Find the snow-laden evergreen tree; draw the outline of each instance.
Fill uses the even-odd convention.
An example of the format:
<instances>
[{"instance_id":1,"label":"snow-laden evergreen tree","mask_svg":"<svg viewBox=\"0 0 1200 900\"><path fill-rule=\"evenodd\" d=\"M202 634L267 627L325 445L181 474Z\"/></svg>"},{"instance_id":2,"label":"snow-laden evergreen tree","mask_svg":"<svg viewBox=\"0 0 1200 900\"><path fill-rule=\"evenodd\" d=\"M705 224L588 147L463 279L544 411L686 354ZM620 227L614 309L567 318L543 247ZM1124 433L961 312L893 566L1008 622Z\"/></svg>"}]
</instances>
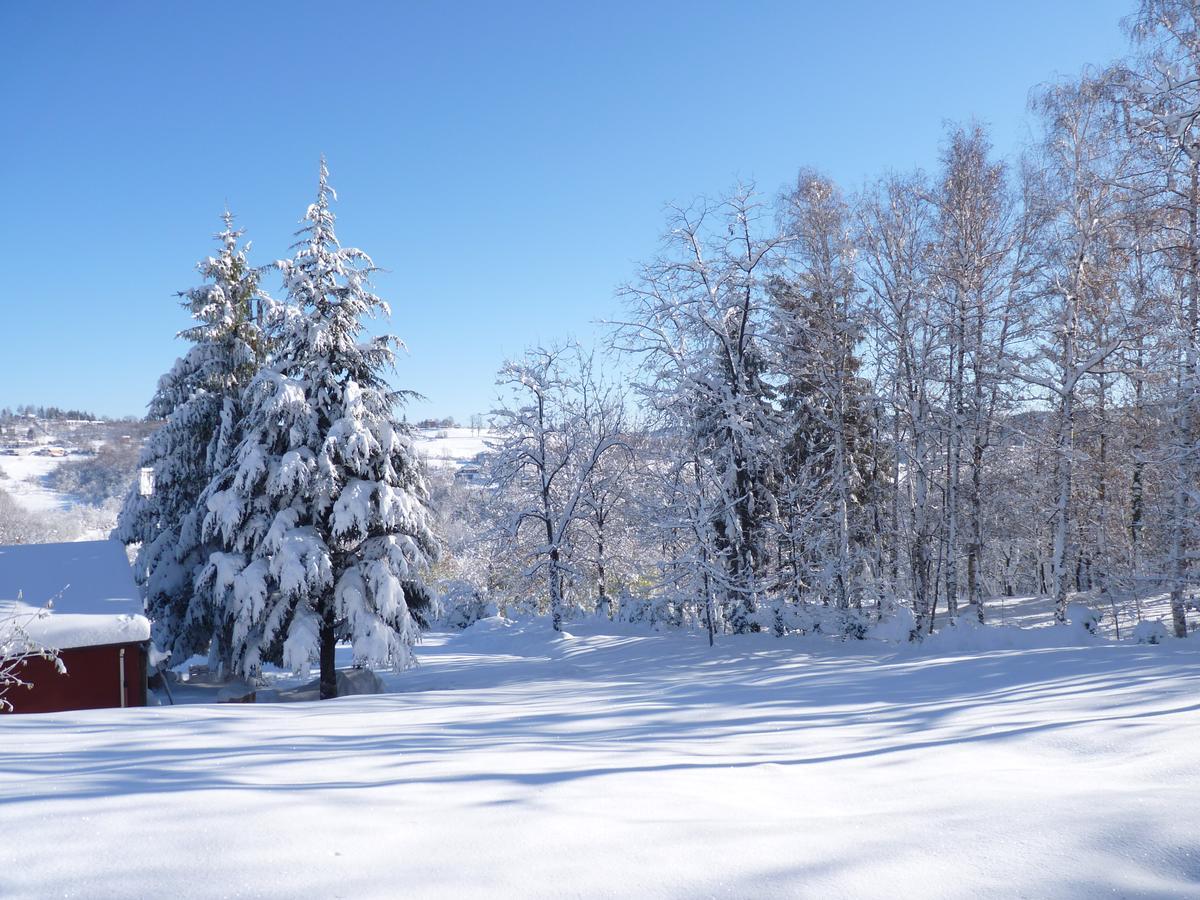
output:
<instances>
[{"instance_id":1,"label":"snow-laden evergreen tree","mask_svg":"<svg viewBox=\"0 0 1200 900\"><path fill-rule=\"evenodd\" d=\"M293 259L280 262L288 303L281 311L274 357L247 388L244 433L231 462L207 491L204 535L221 539L223 550L213 554L196 582L229 627L234 668L251 677L268 661L299 671L319 660L321 699L336 696L334 651L337 640L349 640L356 663L408 667L427 595L421 573L439 552L430 524L426 484L407 427L396 419L396 410L412 393L392 390L385 378L400 342L392 336L366 337L363 318L391 311L370 289L369 276L376 270L366 253L339 245L330 204L335 197L322 159L317 200L307 210Z\"/></svg>"},{"instance_id":2,"label":"snow-laden evergreen tree","mask_svg":"<svg viewBox=\"0 0 1200 900\"><path fill-rule=\"evenodd\" d=\"M216 236L221 250L197 264L205 283L179 295L197 323L179 334L193 345L160 380L147 415L164 422L145 443L140 460L141 467L153 473L148 485L141 478L132 485L119 516L115 538L139 546L134 572L146 592L147 610L153 622L153 638L158 648L170 653L173 663L208 651L215 627L209 606L193 597L193 579L213 548L201 535L201 496L213 476L226 465L238 438L242 391L251 380L265 351L264 337L256 319L269 300L258 288L260 273L247 260L249 245L240 243L244 231L234 229L232 214L224 213L225 229Z\"/></svg>"}]
</instances>

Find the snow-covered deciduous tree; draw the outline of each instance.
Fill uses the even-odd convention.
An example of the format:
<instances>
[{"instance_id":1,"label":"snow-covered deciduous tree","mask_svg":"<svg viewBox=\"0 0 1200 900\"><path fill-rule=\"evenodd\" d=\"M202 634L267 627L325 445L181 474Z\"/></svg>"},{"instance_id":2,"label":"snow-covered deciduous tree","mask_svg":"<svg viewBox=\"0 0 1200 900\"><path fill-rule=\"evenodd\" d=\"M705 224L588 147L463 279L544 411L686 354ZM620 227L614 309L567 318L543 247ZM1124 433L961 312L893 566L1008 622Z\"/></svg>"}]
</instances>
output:
<instances>
[{"instance_id":1,"label":"snow-covered deciduous tree","mask_svg":"<svg viewBox=\"0 0 1200 900\"><path fill-rule=\"evenodd\" d=\"M1200 4L1193 0L1143 0L1129 24L1140 53L1123 86L1127 88L1126 107L1151 174L1141 184L1154 186L1150 196L1159 235L1158 247L1177 286L1169 303L1174 391L1166 402L1168 425L1161 456L1171 482L1170 541L1167 564L1174 633L1181 638L1187 633L1185 592L1194 570L1192 562L1200 542L1200 357Z\"/></svg>"},{"instance_id":2,"label":"snow-covered deciduous tree","mask_svg":"<svg viewBox=\"0 0 1200 900\"><path fill-rule=\"evenodd\" d=\"M1057 621L1065 622L1069 588L1068 563L1070 555L1072 498L1077 458L1076 433L1083 380L1103 365L1121 346L1129 335L1123 326L1100 330L1087 327L1088 319L1103 313L1116 292L1111 288L1117 268L1114 258L1120 247L1114 235L1120 213L1118 190L1122 154L1112 148L1118 125L1107 84L1086 79L1078 83L1047 87L1035 102L1047 126L1042 156L1041 194L1046 205L1038 273L1043 295L1038 350L1018 368L1009 368L1022 379L1043 389L1056 407L1057 428L1054 438L1056 497L1050 566Z\"/></svg>"},{"instance_id":3,"label":"snow-covered deciduous tree","mask_svg":"<svg viewBox=\"0 0 1200 900\"><path fill-rule=\"evenodd\" d=\"M197 264L205 283L180 295L196 323L179 334L193 345L160 380L147 416L163 422L143 446L139 465L152 474L148 485L135 478L122 507L114 537L138 546L135 574L146 593L147 612L153 621L153 641L176 662L217 649L219 662L228 662L221 639L213 641L217 624L210 606L194 597L193 580L214 546L200 533L203 516L201 497L212 478L226 465L241 433L242 395L267 351L260 321L270 301L259 289L260 271L248 264L248 244L241 244L243 232L233 227L233 217L226 211L223 231L217 235L220 251Z\"/></svg>"},{"instance_id":4,"label":"snow-covered deciduous tree","mask_svg":"<svg viewBox=\"0 0 1200 900\"><path fill-rule=\"evenodd\" d=\"M555 631L561 630L565 611L565 580L569 574L578 574L578 563L587 557L604 567L604 527L595 530L599 508L600 522L609 521L615 499L613 492L623 470L609 458L630 452L609 394L597 379L592 361L575 345L530 349L521 360L507 362L497 375L502 399L491 415L497 435L493 448L492 472L497 494L506 494L513 505L509 531L513 547L531 559L530 574L546 577L548 604ZM581 546L584 523L590 523L598 551Z\"/></svg>"},{"instance_id":5,"label":"snow-covered deciduous tree","mask_svg":"<svg viewBox=\"0 0 1200 900\"><path fill-rule=\"evenodd\" d=\"M985 524L987 460L999 435L997 416L1013 405L1013 379L1007 368L1016 342L1023 338L1021 314L1028 287L1034 216L1025 214L1009 190L1004 164L991 158L991 145L981 125L952 129L943 152L941 180L933 196L936 235L933 262L936 288L945 309L947 405L945 412L945 592L949 616L958 615L960 586L958 559L965 555L965 596L980 622L985 619L982 570L987 542Z\"/></svg>"},{"instance_id":6,"label":"snow-covered deciduous tree","mask_svg":"<svg viewBox=\"0 0 1200 900\"><path fill-rule=\"evenodd\" d=\"M944 344L933 280L934 237L928 187L921 177L892 176L879 183L860 204L857 242L861 249L861 277L867 291L866 316L877 381L888 408L891 426L892 474L891 541L897 560L892 569L893 594L910 598L919 636L930 630L936 594L933 552L938 526L937 480L938 412L944 393L939 375Z\"/></svg>"},{"instance_id":7,"label":"snow-covered deciduous tree","mask_svg":"<svg viewBox=\"0 0 1200 900\"><path fill-rule=\"evenodd\" d=\"M214 616L228 627L232 662L243 675L254 675L266 661L299 671L319 661L321 699L336 696L335 647L338 640L350 641L356 664L388 664L398 670L410 665L422 610L429 601L421 573L439 550L429 523L426 485L407 427L396 419L396 408L411 395L392 389L385 380L398 339L363 335L365 317L391 311L370 289L371 259L361 250L341 247L334 232L333 191L322 159L317 200L308 208L293 259L280 262L288 301L280 316L272 360L246 388L243 434L229 462L206 491L203 537L222 542L197 577L196 587L210 600Z\"/></svg>"},{"instance_id":8,"label":"snow-covered deciduous tree","mask_svg":"<svg viewBox=\"0 0 1200 900\"><path fill-rule=\"evenodd\" d=\"M669 435L675 446L674 463L661 472L669 481L672 515L661 523L679 536L688 535L688 548L674 562L675 581L699 593L692 599L708 610L708 625L714 629L713 608L736 633L760 630L760 607L767 595L777 501L777 418L769 376L769 347L764 339L768 316L767 274L782 241L777 231L764 226L765 212L751 188L742 187L720 202L673 209L669 225L669 252L642 268L641 277L623 290L630 308L630 320L622 325L616 345L640 357L642 372L638 390L655 415L654 426Z\"/></svg>"},{"instance_id":9,"label":"snow-covered deciduous tree","mask_svg":"<svg viewBox=\"0 0 1200 900\"><path fill-rule=\"evenodd\" d=\"M431 467L428 476L432 506L437 516L436 531L442 543L443 554L433 572L439 596L438 621L453 627L465 627L483 616L508 612L508 601L514 599L525 569L510 551L506 525L512 520L507 497L493 495L482 481L482 467L469 480L447 467Z\"/></svg>"},{"instance_id":10,"label":"snow-covered deciduous tree","mask_svg":"<svg viewBox=\"0 0 1200 900\"><path fill-rule=\"evenodd\" d=\"M788 480L792 507L787 512L790 545L803 545L819 539L826 544L817 555L824 563L821 578L840 610L861 605L862 595L856 575L866 540L863 495L869 469L871 405L866 384L859 377L856 349L862 332L861 312L857 305L856 250L851 240L848 206L831 180L810 170L801 170L794 188L782 198L784 249L781 275L771 281L771 339L774 345L774 371L782 382L776 393L780 409L780 469ZM791 526L805 518L805 537L798 540ZM804 515L817 507L818 515Z\"/></svg>"},{"instance_id":11,"label":"snow-covered deciduous tree","mask_svg":"<svg viewBox=\"0 0 1200 900\"><path fill-rule=\"evenodd\" d=\"M596 446L606 441L619 441L612 452L602 453L585 483L581 503L583 509L582 526L589 539L580 542L579 560L587 570L586 579L595 585L595 612L602 617L611 617L614 611L612 590L615 586L620 593L636 575L636 565L640 558L639 543L642 528L634 495L639 481L636 465L638 439L628 413L626 391L598 375L594 356L589 355L581 360L581 391L577 407L577 427L583 432L585 445Z\"/></svg>"}]
</instances>

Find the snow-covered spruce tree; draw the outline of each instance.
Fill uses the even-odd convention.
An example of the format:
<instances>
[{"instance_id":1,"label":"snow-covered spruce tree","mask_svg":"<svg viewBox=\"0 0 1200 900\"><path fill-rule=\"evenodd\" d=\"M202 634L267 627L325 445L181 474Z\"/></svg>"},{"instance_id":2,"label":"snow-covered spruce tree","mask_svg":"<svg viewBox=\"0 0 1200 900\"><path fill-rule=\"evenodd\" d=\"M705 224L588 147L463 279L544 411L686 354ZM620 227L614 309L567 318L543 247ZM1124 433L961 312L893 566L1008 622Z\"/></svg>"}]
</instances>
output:
<instances>
[{"instance_id":1,"label":"snow-covered spruce tree","mask_svg":"<svg viewBox=\"0 0 1200 900\"><path fill-rule=\"evenodd\" d=\"M243 231L234 229L232 214L224 213L225 229L216 236L221 250L197 264L205 283L179 295L197 323L179 334L193 345L160 380L147 416L164 422L148 439L141 453L140 466L153 472L152 492L142 493L140 479L132 485L119 516L114 536L127 544L139 545L134 572L145 591L156 646L170 654L173 663L208 651L215 625L209 605L196 601L192 587L194 577L214 547L201 536L202 507L199 500L210 480L228 461L237 440L241 413L241 393L253 376L265 352L264 336L256 320L269 299L258 290L259 274L247 261L248 244L240 244Z\"/></svg>"},{"instance_id":2,"label":"snow-covered spruce tree","mask_svg":"<svg viewBox=\"0 0 1200 900\"><path fill-rule=\"evenodd\" d=\"M334 233L333 193L323 159L317 200L307 211L294 258L280 263L288 301L281 318L274 357L247 388L244 435L231 462L207 492L204 534L222 540L224 551L213 554L196 583L230 627L234 667L252 677L266 661L299 671L319 660L321 699L337 696L334 650L338 640L350 641L356 663L407 667L428 597L421 573L439 552L430 524L426 487L407 427L396 419L395 409L412 394L391 389L384 377L400 342L392 336L363 337L363 317L391 312L385 302L370 291L368 278L376 269L363 251L341 247Z\"/></svg>"}]
</instances>

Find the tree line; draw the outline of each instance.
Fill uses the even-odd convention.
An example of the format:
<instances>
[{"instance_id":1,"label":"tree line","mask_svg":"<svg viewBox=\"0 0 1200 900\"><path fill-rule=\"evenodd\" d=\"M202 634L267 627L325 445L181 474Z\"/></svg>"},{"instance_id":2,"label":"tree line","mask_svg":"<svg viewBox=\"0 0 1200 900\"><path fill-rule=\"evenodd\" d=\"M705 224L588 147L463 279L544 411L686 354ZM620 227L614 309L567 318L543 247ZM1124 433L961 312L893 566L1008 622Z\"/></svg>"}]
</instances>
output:
<instances>
[{"instance_id":1,"label":"tree line","mask_svg":"<svg viewBox=\"0 0 1200 900\"><path fill-rule=\"evenodd\" d=\"M276 263L286 298L268 297L230 219L201 270L206 284L182 295L197 324L183 334L194 346L160 382L149 413L165 423L148 442L116 534L139 548L137 564L160 644L177 660L205 651L224 668L252 676L264 664L321 665L322 696L332 696L335 643L351 641L354 660L405 665L418 628L442 610L460 624L495 608L546 612L557 629L579 611L728 632L828 632L856 636L884 617L902 621L917 640L945 621L991 621L994 598L1026 593L1050 596L1059 622L1077 595L1126 622L1149 594L1169 596L1174 633L1185 635L1198 541L1200 283L1200 2L1144 0L1129 21L1130 59L1034 90L1030 106L1038 137L1017 159L1001 159L977 122L949 128L935 172L889 172L852 194L811 168L774 198L743 184L724 196L669 208L664 248L621 289L625 312L596 351L568 343L536 347L500 368L490 449L479 472L457 479L423 470L398 411L407 395L387 385L394 338L362 339L362 319L387 306L369 290L370 258L337 242L325 169L290 259ZM432 564L440 586L434 597L421 574Z\"/></svg>"},{"instance_id":2,"label":"tree line","mask_svg":"<svg viewBox=\"0 0 1200 900\"><path fill-rule=\"evenodd\" d=\"M950 127L935 172L888 173L853 194L808 168L776 198L742 185L726 196L669 209L665 250L622 289L627 313L611 326L605 363L571 344L536 348L502 368L488 489L443 485L448 556L442 567L450 594L473 604L527 602L561 620L574 608L610 612L615 595L627 611L719 632L836 630L853 635L882 615L909 615L916 639L934 629L938 617L989 620L989 598L1020 593L1048 594L1062 622L1071 596L1083 594L1116 617L1151 593L1169 594L1174 634L1185 635L1198 544L1200 288L1200 32L1196 0L1144 0L1126 24L1132 41L1130 59L1034 90L1030 106L1038 138L1018 159L999 159L983 125ZM600 374L613 368L634 375L617 383Z\"/></svg>"}]
</instances>

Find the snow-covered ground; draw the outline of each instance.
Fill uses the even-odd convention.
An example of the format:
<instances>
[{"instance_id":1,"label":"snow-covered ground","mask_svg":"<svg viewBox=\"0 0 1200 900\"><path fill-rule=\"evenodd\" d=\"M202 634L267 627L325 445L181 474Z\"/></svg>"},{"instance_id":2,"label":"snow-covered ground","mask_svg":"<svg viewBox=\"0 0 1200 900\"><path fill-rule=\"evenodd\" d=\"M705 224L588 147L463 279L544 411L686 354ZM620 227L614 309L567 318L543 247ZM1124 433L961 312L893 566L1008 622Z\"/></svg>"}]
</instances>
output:
<instances>
[{"instance_id":1,"label":"snow-covered ground","mask_svg":"<svg viewBox=\"0 0 1200 900\"><path fill-rule=\"evenodd\" d=\"M432 466L447 466L460 467L487 450L486 441L493 438L492 433L486 430L478 431L468 428L441 428L417 431L415 440L416 448L423 458Z\"/></svg>"},{"instance_id":2,"label":"snow-covered ground","mask_svg":"<svg viewBox=\"0 0 1200 900\"><path fill-rule=\"evenodd\" d=\"M751 637L722 640L714 650L697 637L578 625L559 639L540 621L515 625L491 618L461 633L430 635L420 650L421 669L385 678L394 693L317 703L183 706L0 718L0 896L527 897L1200 897L1200 643L1190 640L1151 646L1094 641L1071 629L1041 629L1040 650L968 652L951 636L922 647Z\"/></svg>"},{"instance_id":3,"label":"snow-covered ground","mask_svg":"<svg viewBox=\"0 0 1200 900\"><path fill-rule=\"evenodd\" d=\"M78 456L56 457L34 455L34 448L24 448L17 451L17 455L0 455L0 490L7 492L21 506L33 512L70 509L76 501L69 495L50 490L43 483L44 477L67 460L82 458Z\"/></svg>"},{"instance_id":4,"label":"snow-covered ground","mask_svg":"<svg viewBox=\"0 0 1200 900\"><path fill-rule=\"evenodd\" d=\"M1162 621L1169 627L1172 621L1169 593L1147 593L1135 597L1125 592L1115 603L1106 600L1096 591L1073 595L1071 600L1087 605L1099 614L1097 631L1107 637L1125 639L1132 635L1140 620ZM1055 600L1048 596L1022 596L1018 597L996 597L985 600L987 619L990 624L1034 628L1052 625L1055 617ZM1200 625L1200 620L1193 609L1189 608L1189 632ZM968 608L967 619L972 614Z\"/></svg>"}]
</instances>

